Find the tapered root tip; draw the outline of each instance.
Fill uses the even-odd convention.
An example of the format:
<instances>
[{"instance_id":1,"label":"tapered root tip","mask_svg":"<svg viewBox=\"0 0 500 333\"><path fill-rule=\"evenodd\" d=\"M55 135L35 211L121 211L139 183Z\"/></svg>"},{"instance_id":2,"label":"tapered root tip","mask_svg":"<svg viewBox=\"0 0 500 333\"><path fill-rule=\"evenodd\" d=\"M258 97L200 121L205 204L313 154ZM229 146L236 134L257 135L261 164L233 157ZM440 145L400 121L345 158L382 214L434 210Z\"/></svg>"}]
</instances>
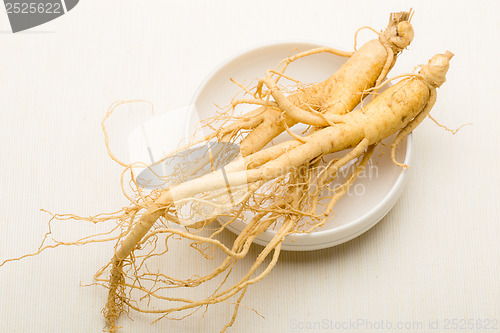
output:
<instances>
[{"instance_id":1,"label":"tapered root tip","mask_svg":"<svg viewBox=\"0 0 500 333\"><path fill-rule=\"evenodd\" d=\"M390 17L389 24L396 25L400 22L405 21L409 21L410 18L412 13L411 10L407 12L406 11L398 12L394 12L390 14Z\"/></svg>"},{"instance_id":2,"label":"tapered root tip","mask_svg":"<svg viewBox=\"0 0 500 333\"><path fill-rule=\"evenodd\" d=\"M428 64L424 65L420 71L420 74L425 81L432 86L437 88L441 86L446 80L446 74L449 68L450 60L454 55L451 51L447 51L442 54L437 54L429 60Z\"/></svg>"},{"instance_id":3,"label":"tapered root tip","mask_svg":"<svg viewBox=\"0 0 500 333\"><path fill-rule=\"evenodd\" d=\"M454 54L452 52L448 51L447 50L444 54L444 56L448 58L448 60L451 60L453 58Z\"/></svg>"},{"instance_id":4,"label":"tapered root tip","mask_svg":"<svg viewBox=\"0 0 500 333\"><path fill-rule=\"evenodd\" d=\"M384 38L388 40L395 52L400 52L405 48L413 41L414 34L413 28L410 22L413 11L405 12L391 13L390 16L389 23L386 30L383 32Z\"/></svg>"}]
</instances>

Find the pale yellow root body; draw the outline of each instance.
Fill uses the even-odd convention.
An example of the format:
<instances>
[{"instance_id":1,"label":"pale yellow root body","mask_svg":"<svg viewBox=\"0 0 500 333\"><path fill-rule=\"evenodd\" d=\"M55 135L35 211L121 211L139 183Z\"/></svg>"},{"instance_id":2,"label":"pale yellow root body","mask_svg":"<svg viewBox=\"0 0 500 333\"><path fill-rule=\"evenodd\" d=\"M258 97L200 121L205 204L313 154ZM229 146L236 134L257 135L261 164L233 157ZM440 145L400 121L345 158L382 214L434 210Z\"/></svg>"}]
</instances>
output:
<instances>
[{"instance_id":1,"label":"pale yellow root body","mask_svg":"<svg viewBox=\"0 0 500 333\"><path fill-rule=\"evenodd\" d=\"M342 116L342 122L319 130L310 135L304 143L285 143L278 147L273 147L245 158L252 169L231 171L224 177L217 173L212 173L178 185L164 191L141 217L122 243L113 258L106 315L110 330L116 329L116 320L124 303L135 308L119 294L123 278L121 270L122 264L152 227L156 220L172 207L172 198L189 198L199 193L225 188L228 182L234 186L246 184L262 183L285 175L321 156L359 146L372 146L389 136L399 131L398 141L410 132L427 114L435 99L435 89L445 81L445 76L452 54L448 52L442 55L436 55L425 65L417 76L402 80L382 93L362 109L351 112ZM166 310L143 311L155 313L168 313L194 307L200 304L212 304L226 299L243 290L257 278L250 279L251 272L238 284L205 300ZM279 248L284 236L294 229L289 227L289 219L266 249ZM368 158L364 158L350 180L366 165ZM348 181L342 190L344 192L353 181ZM374 150L370 148L366 154L371 154ZM279 156L273 159L274 152ZM260 254L266 256L269 252Z\"/></svg>"},{"instance_id":2,"label":"pale yellow root body","mask_svg":"<svg viewBox=\"0 0 500 333\"><path fill-rule=\"evenodd\" d=\"M342 115L341 122L317 130L302 141L292 140L257 152L242 158L244 163L229 163L225 177L219 173L214 172L158 192L154 197L143 198L143 202L115 215L121 220L130 219L133 223L122 232L115 254L111 261L110 279L96 281L106 282L109 289L108 300L104 311L109 331L113 332L117 330L116 322L127 306L142 312L165 314L224 301L237 294L245 292L248 286L265 277L276 263L284 237L297 231L296 222L303 216L315 217L302 208L313 175L311 166L315 166L324 155L350 148L354 150L337 160L315 179L323 181L336 174L340 167L354 158L363 156L354 172L343 185L339 187L326 208L325 213L329 212L337 200L344 195L368 161L376 144L386 137L399 132L392 146L393 151L399 142L414 129L429 113L436 100L436 88L444 83L452 52L434 56L421 70L419 74L402 80L382 93L362 109ZM192 287L209 280L227 269L233 261L244 257L254 239L276 221L279 216L284 216L285 220L270 243L265 247L250 270L238 283L207 298L199 301L161 296L150 290L129 283L125 280L124 263L135 260L133 254L139 245L144 245L147 240L162 234L176 234L188 239L206 243L217 247L227 255L227 259L212 273L200 278L186 281L169 279L179 287ZM257 213L230 248L211 238L205 238L167 228L152 227L161 218L168 218L172 221L177 221L173 215L175 208L173 198L187 200L194 199L197 194L225 188L229 182L233 186L249 184L250 193L269 181L277 179L286 182L286 175L290 175L284 196L267 208L248 207ZM135 289L162 300L182 302L185 305L159 310L144 310L130 303L124 288ZM105 241L117 239L113 237L97 240L88 237L74 243L58 243L40 248L38 252L61 245L86 244L95 241ZM274 249L273 258L264 271L256 277L251 276ZM112 219L113 215L84 219L95 223ZM299 173L301 166L308 166L306 175ZM321 221L305 232L309 232L324 223ZM234 322L237 308L228 326ZM77 218L73 214L61 219ZM241 301L242 293L236 303Z\"/></svg>"},{"instance_id":3,"label":"pale yellow root body","mask_svg":"<svg viewBox=\"0 0 500 333\"><path fill-rule=\"evenodd\" d=\"M252 97L232 101L232 107L242 104L261 105L257 109L237 118L231 114L224 119L224 125L205 138L240 143L241 156L224 167L224 171L216 171L162 190L154 190L146 195L135 182L137 199L125 194L133 205L118 212L89 218L80 218L73 215L52 215L58 219L80 219L96 223L115 219L118 225L108 232L83 238L75 242L57 242L52 245L42 245L37 252L20 258L38 254L43 250L63 245L79 245L118 240L115 252L110 262L95 275L96 282L103 284L109 289L107 303L103 310L109 332L116 332L118 318L129 309L162 315L159 319L171 313L227 301L232 297L237 296L234 312L224 331L233 324L241 301L248 287L264 278L276 264L285 236L302 232L310 232L323 224L336 203L347 191L367 165L377 144L386 137L398 133L391 147L391 159L399 166L408 167L395 160L396 146L427 117L436 100L436 89L444 83L452 52L436 55L416 74L412 74L380 94L359 110L352 111L369 92L375 91L383 85L382 81L393 66L398 55L413 40L413 30L410 23L411 13L403 12L391 15L390 22L386 30L354 52L348 52L327 48L311 50L286 58L278 69L268 71L266 76L260 80L254 92L242 86ZM165 251L160 256L168 251L167 240L172 234L194 242L190 245L205 244L221 251L227 256L211 273L186 279L174 278L161 273L143 272L146 260L152 257L159 236L165 236ZM164 296L158 291L172 287L195 287L231 270L236 261L246 256L253 241L268 228L274 228L275 235L260 253L250 268L235 284L223 289L227 276L213 294L200 300ZM248 193L226 216L231 217L207 238L190 230L202 230L218 216L212 216L199 223L179 218L176 204L181 202L217 205L206 198L215 197L225 189L229 191L245 187ZM325 81L305 87L284 73L288 65L303 57L325 52L350 57L339 70ZM319 193L337 174L342 166L356 158L360 159L353 172L342 185L336 188L322 214L316 215ZM254 214L231 246L226 246L214 237L239 216L243 210ZM183 304L153 310L140 308L140 301L134 302L131 291L139 291L147 297ZM318 166L325 155L346 150L352 150L329 164L320 172ZM277 82L283 78L296 82L298 89L287 96ZM189 171L194 174L214 159L211 154L190 165ZM293 139L264 149L264 147L274 138L286 130ZM290 127L301 123L314 127L305 135L301 136L290 131ZM118 160L110 151L103 120L107 148L112 158L131 172L132 166ZM187 231L171 228L169 221L186 227ZM272 252L272 257L260 273L256 272ZM141 279L152 282L153 287L142 285ZM302 217L308 217L311 222L300 225ZM109 268L110 278L102 278ZM141 250L153 248L147 255ZM17 258L1 262L0 267L6 263ZM113 106L107 117L119 103ZM236 119L232 124L227 119Z\"/></svg>"}]
</instances>

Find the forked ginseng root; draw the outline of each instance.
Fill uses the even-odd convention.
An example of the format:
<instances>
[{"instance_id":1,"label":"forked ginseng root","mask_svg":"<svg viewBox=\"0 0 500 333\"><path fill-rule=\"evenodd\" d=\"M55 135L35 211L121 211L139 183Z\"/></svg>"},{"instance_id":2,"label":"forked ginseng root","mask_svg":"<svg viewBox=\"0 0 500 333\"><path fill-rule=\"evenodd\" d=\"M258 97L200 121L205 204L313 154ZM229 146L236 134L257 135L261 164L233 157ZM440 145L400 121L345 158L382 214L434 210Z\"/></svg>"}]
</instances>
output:
<instances>
[{"instance_id":1,"label":"forked ginseng root","mask_svg":"<svg viewBox=\"0 0 500 333\"><path fill-rule=\"evenodd\" d=\"M146 192L133 181L136 197L126 196L132 204L116 213L85 218L95 223L113 220L118 223L107 233L85 238L73 243L60 243L42 246L37 253L55 246L107 241L117 241L112 261L96 273L95 280L109 288L107 302L103 311L109 332L116 332L119 317L130 310L159 315L159 319L180 311L195 310L236 297L234 312L224 330L233 324L241 301L249 286L263 279L276 265L285 236L297 233L308 233L323 225L333 213L336 203L346 192L366 166L375 148L384 139L398 132L391 148L391 159L400 166L406 167L395 159L395 151L398 144L427 117L436 100L436 89L444 83L452 53L437 54L415 74L410 74L375 97L371 102L359 109L353 110L370 92L379 88L398 55L412 40L411 12L392 14L387 29L353 53L324 48L303 52L285 59L277 69L268 71L253 89L245 88L251 97L232 101L228 111L207 122L223 121L206 139L239 144L242 154L219 170L161 189ZM184 279L149 271L146 264L154 257L166 255L168 239L173 236L184 238L203 254L206 245L222 251L226 258L209 274ZM287 77L284 70L295 60L321 52L327 52L349 57L345 64L326 81L306 86L297 81L297 90L287 95L278 82ZM254 239L269 228L274 228L275 236L260 253L246 273L232 286L224 286L225 279L210 296L196 300L165 295L169 288L193 288L229 273L236 263L246 256ZM246 225L231 246L226 246L215 237L231 222L246 215ZM343 166L354 160L358 160L356 167L344 184L334 190L327 188ZM150 299L165 301L166 307L151 309L132 297L132 291ZM259 105L257 109L241 116L234 116L234 109L241 104ZM274 138L286 130L291 136L289 141L263 148ZM308 124L312 128L307 134L300 136L289 129L297 123ZM213 162L212 155L199 159L199 165L186 166L194 174L206 164ZM327 154L349 150L344 155L321 166ZM325 190L331 195L326 205L319 200ZM53 215L58 219L85 219L72 215ZM182 212L188 206L194 219L186 219ZM127 165L124 172L129 172L134 180L133 165ZM166 250L157 252L163 242ZM208 237L199 231L209 232ZM215 221L221 225L214 228Z\"/></svg>"}]
</instances>

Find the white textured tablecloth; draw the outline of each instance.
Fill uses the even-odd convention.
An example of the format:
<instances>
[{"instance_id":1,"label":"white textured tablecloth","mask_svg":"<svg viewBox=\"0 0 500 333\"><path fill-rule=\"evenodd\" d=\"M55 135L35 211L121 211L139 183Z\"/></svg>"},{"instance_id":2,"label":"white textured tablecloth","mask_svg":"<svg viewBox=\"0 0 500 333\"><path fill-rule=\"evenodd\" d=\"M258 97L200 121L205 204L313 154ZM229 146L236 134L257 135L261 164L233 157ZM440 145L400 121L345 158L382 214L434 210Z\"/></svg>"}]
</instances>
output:
<instances>
[{"instance_id":1,"label":"white textured tablecloth","mask_svg":"<svg viewBox=\"0 0 500 333\"><path fill-rule=\"evenodd\" d=\"M400 201L380 223L359 238L331 249L300 253L283 253L277 266L265 280L249 288L232 332L382 332L391 325L392 331L413 332L443 331L447 323L450 332L500 331L500 273L499 136L500 112L495 100L499 93L499 6L497 1L387 1L382 4L375 1L106 1L82 0L73 10L58 19L23 33L11 34L5 11L0 12L0 261L36 250L47 228L48 215L40 211L41 207L54 212L87 215L118 209L126 203L119 189L120 167L107 158L100 123L110 103L123 99L144 99L152 102L156 110L174 109L188 104L201 80L220 62L244 48L276 40L310 39L352 49L355 29L368 24L378 30L385 26L389 12L414 8L414 41L392 70L392 75L407 72L437 53L449 50L455 53L445 85L440 90L432 115L452 129L464 123L472 123L453 136L427 119L414 133L415 150L409 181ZM113 244L60 248L0 268L0 332L99 332L105 323L100 312L107 292L101 287L80 287L93 281L92 274L110 259ZM163 320L151 327L150 323L155 317L131 313L132 321L122 317L123 332L218 332L228 320L233 304L226 303L208 310L203 320L200 312L182 321ZM166 263L170 274L187 277L200 270L203 261L191 251ZM58 234L68 236L88 227L73 223L59 225ZM262 248L256 245L236 274L241 274ZM128 118L117 115L114 122L123 122L123 132L129 125ZM366 30L359 35L362 42L374 36ZM498 329L481 330L488 321ZM227 231L222 238L229 242L235 237ZM198 295L205 295L210 290L201 288ZM248 308L256 309L264 319Z\"/></svg>"}]
</instances>

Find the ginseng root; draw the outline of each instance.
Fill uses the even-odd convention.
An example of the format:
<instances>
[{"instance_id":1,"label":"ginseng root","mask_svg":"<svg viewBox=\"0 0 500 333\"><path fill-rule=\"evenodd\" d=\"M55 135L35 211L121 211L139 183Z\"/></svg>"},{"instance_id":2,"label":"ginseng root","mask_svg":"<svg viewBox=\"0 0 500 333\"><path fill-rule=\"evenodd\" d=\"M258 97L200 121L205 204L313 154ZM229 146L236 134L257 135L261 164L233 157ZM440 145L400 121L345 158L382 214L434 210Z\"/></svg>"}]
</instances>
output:
<instances>
[{"instance_id":1,"label":"ginseng root","mask_svg":"<svg viewBox=\"0 0 500 333\"><path fill-rule=\"evenodd\" d=\"M236 297L234 312L223 332L234 323L241 301L250 286L268 275L277 262L284 239L291 234L312 232L323 225L334 212L335 206L366 166L376 147L383 139L398 133L391 147L391 158L398 166L407 167L395 160L395 151L398 144L427 117L436 100L436 89L444 83L452 53L437 54L415 74L408 75L375 97L371 102L359 109L353 110L370 92L379 88L398 55L412 41L411 13L392 14L387 29L353 53L326 48L311 50L285 59L277 69L268 71L255 88L244 88L252 97L233 101L228 111L205 123L208 128L215 121L223 121L205 140L240 144L240 156L228 164L205 174L198 174L205 166L214 164L214 152L185 167L186 180L174 182L168 176L164 180L167 187L146 191L136 183L132 165L127 165L123 173L130 173L132 188L137 196L126 196L132 203L118 212L86 218L70 215L52 215L56 219L88 220L94 223L117 222L108 232L83 238L75 242L58 242L42 245L36 253L61 245L77 245L98 242L116 241L115 252L110 262L96 273L95 280L108 288L108 298L103 312L109 332L116 332L119 317L130 310L159 315L158 320L176 312L193 311ZM210 249L224 252L223 261L210 273L185 279L150 270L148 264L155 258L168 255L168 240L175 236L185 239L206 258ZM297 81L297 91L287 95L279 83L280 78L286 77L285 70L293 61L320 52L328 52L350 57L341 69L324 82L306 86ZM233 285L225 286L226 278L239 260L246 257L253 241L263 232L272 229L275 235L257 257L249 269ZM166 292L174 288L195 288L218 277L222 278L222 283L209 296L196 299L169 296ZM236 219L246 220L246 225L230 247L217 240L217 235ZM354 170L344 183L333 190L328 188L342 167L353 160L357 162ZM256 110L234 118L234 109L241 104L261 105ZM299 123L309 125L312 130L300 136L290 131L290 127ZM265 147L275 137L285 131L292 135L288 141ZM153 299L163 301L164 307L148 308L147 303ZM343 152L340 158L326 162L324 157L335 152ZM329 195L328 203L320 202L319 198L326 191ZM186 148L196 149L197 141Z\"/></svg>"},{"instance_id":2,"label":"ginseng root","mask_svg":"<svg viewBox=\"0 0 500 333\"><path fill-rule=\"evenodd\" d=\"M376 144L392 134L399 132L393 147L425 118L435 101L436 89L444 82L452 52L435 56L415 75L402 80L382 93L362 109L356 110L342 116L342 122L321 129L305 137L303 142L291 141L281 145L289 149L268 148L275 154L273 158L256 163L254 162L267 153L267 149L242 158L244 169L234 167L236 162L228 164L225 177L221 172L214 172L178 185L163 191L143 213L122 242L112 261L109 296L106 317L112 329L124 303L136 310L164 315L224 301L242 291L265 276L274 265L285 235L301 231L297 222L303 217L308 217L313 221L308 232L325 221L325 216L318 216L311 210L317 191L310 191L310 185L314 183L320 188L324 187L326 180L336 173L340 164L362 155L357 168L331 199L325 210L326 215L333 209L333 205L343 195L366 164ZM247 252L250 241L281 217L283 221L278 227L274 238L261 253L252 267L238 283L203 300L183 300L184 305L156 310L147 310L131 305L124 295L118 293L124 281L123 264L141 241L151 230L157 220L169 215L175 215L176 201L191 200L201 193L213 193L227 188L228 184L236 191L242 186L248 185L249 195L240 204L247 210L256 214L255 218L239 236L231 249L216 243L228 256L225 262L208 276L203 277L198 281L188 281L195 286L216 276L227 269L232 261L238 259ZM320 175L315 165L322 156L355 147L345 160L340 159ZM273 258L264 272L255 277L251 276L273 250ZM241 209L235 209L232 218L241 217ZM256 191L263 187L267 187L265 196ZM213 239L209 237L202 241L214 245ZM163 228L161 233L169 233L169 228Z\"/></svg>"}]
</instances>

